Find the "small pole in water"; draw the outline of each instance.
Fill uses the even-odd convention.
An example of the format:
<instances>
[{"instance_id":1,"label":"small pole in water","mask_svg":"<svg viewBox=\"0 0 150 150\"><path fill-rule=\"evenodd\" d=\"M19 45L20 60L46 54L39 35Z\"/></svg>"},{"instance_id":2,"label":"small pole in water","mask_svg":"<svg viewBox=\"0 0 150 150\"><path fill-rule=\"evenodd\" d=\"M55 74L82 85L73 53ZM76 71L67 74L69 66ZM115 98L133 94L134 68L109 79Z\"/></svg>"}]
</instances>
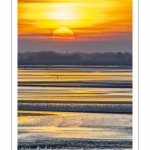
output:
<instances>
[{"instance_id":1,"label":"small pole in water","mask_svg":"<svg viewBox=\"0 0 150 150\"><path fill-rule=\"evenodd\" d=\"M57 78L58 80L58 75Z\"/></svg>"}]
</instances>

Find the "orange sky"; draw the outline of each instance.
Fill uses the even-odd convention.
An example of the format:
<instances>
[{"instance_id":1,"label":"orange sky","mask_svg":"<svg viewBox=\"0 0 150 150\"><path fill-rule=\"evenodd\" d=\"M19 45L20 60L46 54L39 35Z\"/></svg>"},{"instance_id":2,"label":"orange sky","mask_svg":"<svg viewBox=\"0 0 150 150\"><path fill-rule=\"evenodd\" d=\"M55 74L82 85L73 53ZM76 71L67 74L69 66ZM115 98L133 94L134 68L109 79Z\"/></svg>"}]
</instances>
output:
<instances>
[{"instance_id":1,"label":"orange sky","mask_svg":"<svg viewBox=\"0 0 150 150\"><path fill-rule=\"evenodd\" d=\"M69 29L69 30L73 31L74 35L74 40L79 41L89 41L96 40L94 41L105 40L113 40L114 37L120 40L131 38L132 30L132 0L84 0L86 1L80 0L65 0L65 2L61 0L22 0L18 0L18 30L19 38L32 39L48 40L52 40L53 33L60 28L64 27Z\"/></svg>"}]
</instances>

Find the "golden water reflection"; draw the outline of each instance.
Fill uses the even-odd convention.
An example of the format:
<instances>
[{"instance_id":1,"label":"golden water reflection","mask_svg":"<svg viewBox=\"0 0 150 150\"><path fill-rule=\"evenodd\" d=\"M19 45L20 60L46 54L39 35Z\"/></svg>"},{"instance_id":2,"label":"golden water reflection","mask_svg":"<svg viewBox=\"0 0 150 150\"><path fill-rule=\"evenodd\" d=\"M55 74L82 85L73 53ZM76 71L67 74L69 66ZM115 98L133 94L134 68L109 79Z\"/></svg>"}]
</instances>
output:
<instances>
[{"instance_id":1,"label":"golden water reflection","mask_svg":"<svg viewBox=\"0 0 150 150\"><path fill-rule=\"evenodd\" d=\"M46 70L41 69L37 70L23 69L18 69L18 82L41 82L46 82L50 81L54 82L67 81L97 81L97 80L101 81L106 80L104 81L113 80L124 80L131 81L132 79L132 72L130 71L120 71L122 72L116 71L111 72L105 71L96 71L88 70L84 71L69 69L60 70L54 69Z\"/></svg>"},{"instance_id":2,"label":"golden water reflection","mask_svg":"<svg viewBox=\"0 0 150 150\"><path fill-rule=\"evenodd\" d=\"M132 102L132 69L114 69L113 67L107 68L95 68L89 67L91 68L47 68L49 69L43 68L30 68L26 69L20 68L18 70L18 100L22 100L49 101L77 101L77 102L81 101L86 102L86 101L90 102L103 102L103 101L107 102L111 101L122 102Z\"/></svg>"},{"instance_id":3,"label":"golden water reflection","mask_svg":"<svg viewBox=\"0 0 150 150\"><path fill-rule=\"evenodd\" d=\"M76 88L72 87L67 88L61 87L39 87L19 86L18 89L18 100L37 100L56 101L89 101L93 102L95 101L99 102L104 101L118 101L131 102L132 100L132 89L128 88Z\"/></svg>"}]
</instances>

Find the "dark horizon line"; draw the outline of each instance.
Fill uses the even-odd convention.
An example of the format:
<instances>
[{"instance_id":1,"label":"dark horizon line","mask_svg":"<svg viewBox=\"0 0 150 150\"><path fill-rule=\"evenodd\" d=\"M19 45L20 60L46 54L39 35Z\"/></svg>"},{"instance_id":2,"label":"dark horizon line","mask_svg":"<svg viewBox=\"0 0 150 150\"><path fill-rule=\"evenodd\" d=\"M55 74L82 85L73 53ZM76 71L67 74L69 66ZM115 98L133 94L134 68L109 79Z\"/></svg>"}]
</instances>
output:
<instances>
[{"instance_id":1,"label":"dark horizon line","mask_svg":"<svg viewBox=\"0 0 150 150\"><path fill-rule=\"evenodd\" d=\"M123 54L128 53L132 54L132 52L127 52L129 51L123 52L120 51L116 52L111 52L113 51L105 52L97 52L99 51L91 52L79 52L81 51L71 52L67 51L63 52L56 52L52 50L49 50L45 51L31 51L19 52L18 50L18 53L35 53L48 52L53 52L57 54L57 53L60 54L67 54L65 53L72 54L79 53L84 54L88 54L101 53L101 54L108 53L114 53L114 54L118 53L122 53Z\"/></svg>"}]
</instances>

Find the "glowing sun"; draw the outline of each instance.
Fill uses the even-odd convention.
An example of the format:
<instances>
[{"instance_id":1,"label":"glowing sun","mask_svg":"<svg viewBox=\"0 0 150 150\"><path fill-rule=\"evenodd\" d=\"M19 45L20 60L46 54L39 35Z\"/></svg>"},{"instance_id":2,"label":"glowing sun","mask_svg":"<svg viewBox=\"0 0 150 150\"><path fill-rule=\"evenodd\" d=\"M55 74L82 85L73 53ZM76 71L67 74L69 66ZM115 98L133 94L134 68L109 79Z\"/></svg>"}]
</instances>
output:
<instances>
[{"instance_id":1,"label":"glowing sun","mask_svg":"<svg viewBox=\"0 0 150 150\"><path fill-rule=\"evenodd\" d=\"M62 27L57 29L53 32L52 37L53 41L58 42L70 42L74 41L74 35L73 31L68 28L64 27Z\"/></svg>"}]
</instances>

